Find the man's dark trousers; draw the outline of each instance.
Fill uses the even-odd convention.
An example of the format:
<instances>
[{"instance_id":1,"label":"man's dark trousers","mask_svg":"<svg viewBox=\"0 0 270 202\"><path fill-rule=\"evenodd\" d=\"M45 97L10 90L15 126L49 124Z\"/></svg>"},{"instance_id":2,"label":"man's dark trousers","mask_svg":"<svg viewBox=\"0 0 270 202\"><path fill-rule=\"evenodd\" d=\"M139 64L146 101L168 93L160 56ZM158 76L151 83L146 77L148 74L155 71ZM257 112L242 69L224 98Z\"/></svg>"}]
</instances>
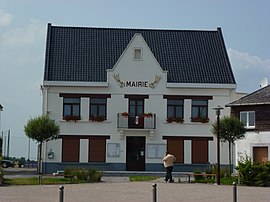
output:
<instances>
[{"instance_id":1,"label":"man's dark trousers","mask_svg":"<svg viewBox=\"0 0 270 202\"><path fill-rule=\"evenodd\" d=\"M173 166L168 166L170 167L166 167L166 176L165 180L167 183L168 179L171 183L173 181L172 176Z\"/></svg>"}]
</instances>

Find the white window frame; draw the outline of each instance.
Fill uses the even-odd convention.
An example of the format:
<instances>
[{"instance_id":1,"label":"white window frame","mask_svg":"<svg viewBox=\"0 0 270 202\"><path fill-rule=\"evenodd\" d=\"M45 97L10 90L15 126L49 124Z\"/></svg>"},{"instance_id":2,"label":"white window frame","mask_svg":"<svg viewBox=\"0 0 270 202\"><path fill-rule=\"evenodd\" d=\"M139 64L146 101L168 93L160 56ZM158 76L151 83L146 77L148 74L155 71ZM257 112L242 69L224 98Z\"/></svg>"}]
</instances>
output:
<instances>
[{"instance_id":1,"label":"white window frame","mask_svg":"<svg viewBox=\"0 0 270 202\"><path fill-rule=\"evenodd\" d=\"M133 49L133 59L137 61L141 61L143 59L142 48L137 48L139 47ZM140 51L140 54L138 58L136 52L139 51Z\"/></svg>"},{"instance_id":2,"label":"white window frame","mask_svg":"<svg viewBox=\"0 0 270 202\"><path fill-rule=\"evenodd\" d=\"M255 111L244 111L240 112L240 120L244 123L244 127L248 129L254 129L256 124L255 121L256 120L255 116L255 114L256 116ZM254 113L254 125L251 125L250 127L249 123L250 125L249 120L250 113ZM243 122L242 119L242 115L245 114L246 114L246 122Z\"/></svg>"}]
</instances>

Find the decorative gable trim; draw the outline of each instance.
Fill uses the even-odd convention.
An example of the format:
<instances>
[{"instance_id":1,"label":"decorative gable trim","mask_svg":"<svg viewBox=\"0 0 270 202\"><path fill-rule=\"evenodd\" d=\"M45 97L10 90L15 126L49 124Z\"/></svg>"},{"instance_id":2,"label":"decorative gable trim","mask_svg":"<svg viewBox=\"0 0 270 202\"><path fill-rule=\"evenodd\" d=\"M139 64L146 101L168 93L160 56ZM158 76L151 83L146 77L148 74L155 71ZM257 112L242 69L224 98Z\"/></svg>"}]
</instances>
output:
<instances>
[{"instance_id":1,"label":"decorative gable trim","mask_svg":"<svg viewBox=\"0 0 270 202\"><path fill-rule=\"evenodd\" d=\"M119 72L118 74L114 74L113 76L120 88L127 87L147 87L152 88L152 89L156 87L156 86L162 78L162 76L160 75L155 75L155 77L153 81L154 82L142 81L125 81L125 82L120 79L120 77Z\"/></svg>"}]
</instances>

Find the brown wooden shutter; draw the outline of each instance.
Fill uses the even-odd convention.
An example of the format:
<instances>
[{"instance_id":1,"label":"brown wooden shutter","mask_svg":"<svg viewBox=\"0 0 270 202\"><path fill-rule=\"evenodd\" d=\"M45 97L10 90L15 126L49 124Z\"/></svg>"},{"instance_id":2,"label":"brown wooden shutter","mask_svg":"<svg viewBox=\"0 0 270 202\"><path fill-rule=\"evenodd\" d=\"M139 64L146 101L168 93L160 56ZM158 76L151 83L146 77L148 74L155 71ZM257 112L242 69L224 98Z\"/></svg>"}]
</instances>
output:
<instances>
[{"instance_id":1,"label":"brown wooden shutter","mask_svg":"<svg viewBox=\"0 0 270 202\"><path fill-rule=\"evenodd\" d=\"M176 157L176 163L184 163L184 140L178 139L168 139L167 142L167 150Z\"/></svg>"},{"instance_id":2,"label":"brown wooden shutter","mask_svg":"<svg viewBox=\"0 0 270 202\"><path fill-rule=\"evenodd\" d=\"M62 138L62 162L79 162L79 155L80 143L80 139L77 137L66 137Z\"/></svg>"},{"instance_id":3,"label":"brown wooden shutter","mask_svg":"<svg viewBox=\"0 0 270 202\"><path fill-rule=\"evenodd\" d=\"M192 163L194 163L203 164L208 162L208 140L197 140L193 139L192 142Z\"/></svg>"},{"instance_id":4,"label":"brown wooden shutter","mask_svg":"<svg viewBox=\"0 0 270 202\"><path fill-rule=\"evenodd\" d=\"M105 157L106 151L106 138L102 137L91 137L89 140L89 162L105 162L106 156Z\"/></svg>"}]
</instances>

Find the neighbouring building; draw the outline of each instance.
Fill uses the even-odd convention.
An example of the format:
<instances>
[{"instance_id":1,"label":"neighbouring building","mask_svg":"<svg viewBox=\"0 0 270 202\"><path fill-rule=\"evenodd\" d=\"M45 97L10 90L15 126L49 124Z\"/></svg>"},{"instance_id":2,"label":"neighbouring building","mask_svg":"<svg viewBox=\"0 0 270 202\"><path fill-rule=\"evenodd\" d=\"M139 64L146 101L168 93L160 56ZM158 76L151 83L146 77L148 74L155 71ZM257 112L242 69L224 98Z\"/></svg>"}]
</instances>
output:
<instances>
[{"instance_id":1,"label":"neighbouring building","mask_svg":"<svg viewBox=\"0 0 270 202\"><path fill-rule=\"evenodd\" d=\"M249 157L255 162L259 162L261 163L270 160L270 84L264 87L237 100L226 105L227 107L231 107L231 115L234 116L239 117L244 124L246 129L245 138L241 140L236 141L235 146L236 159L236 163L243 160L247 157Z\"/></svg>"},{"instance_id":2,"label":"neighbouring building","mask_svg":"<svg viewBox=\"0 0 270 202\"><path fill-rule=\"evenodd\" d=\"M196 169L205 168L211 163L216 163L216 139L210 131L212 123L216 121L216 116L213 107L226 104L232 102L235 95L236 84L226 49L221 29L207 31L187 30L135 29L74 27L54 26L48 23L44 78L42 87L43 97L43 113L47 114L59 124L61 128L59 139L45 143L43 147L43 173L50 173L62 170L66 167L81 166L113 171L163 171L162 157L167 149L176 156L177 160L174 171L191 171ZM228 165L228 144L222 144L221 151L221 165ZM222 110L221 115L230 115L229 108Z\"/></svg>"}]
</instances>

